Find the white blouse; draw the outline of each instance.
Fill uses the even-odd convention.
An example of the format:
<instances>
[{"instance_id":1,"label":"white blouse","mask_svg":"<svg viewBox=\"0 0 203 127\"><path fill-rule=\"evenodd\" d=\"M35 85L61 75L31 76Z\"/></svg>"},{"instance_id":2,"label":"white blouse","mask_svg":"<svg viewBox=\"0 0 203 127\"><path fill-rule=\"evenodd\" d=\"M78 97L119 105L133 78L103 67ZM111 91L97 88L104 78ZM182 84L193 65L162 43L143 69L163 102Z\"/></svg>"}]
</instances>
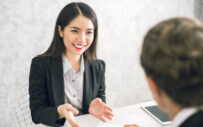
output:
<instances>
[{"instance_id":1,"label":"white blouse","mask_svg":"<svg viewBox=\"0 0 203 127\"><path fill-rule=\"evenodd\" d=\"M78 73L73 69L66 56L64 54L62 55L63 67L64 84L65 94L65 102L68 103L69 103L74 107L78 109L82 109L83 92L83 78L84 68L84 64L83 55L81 59L80 70Z\"/></svg>"}]
</instances>

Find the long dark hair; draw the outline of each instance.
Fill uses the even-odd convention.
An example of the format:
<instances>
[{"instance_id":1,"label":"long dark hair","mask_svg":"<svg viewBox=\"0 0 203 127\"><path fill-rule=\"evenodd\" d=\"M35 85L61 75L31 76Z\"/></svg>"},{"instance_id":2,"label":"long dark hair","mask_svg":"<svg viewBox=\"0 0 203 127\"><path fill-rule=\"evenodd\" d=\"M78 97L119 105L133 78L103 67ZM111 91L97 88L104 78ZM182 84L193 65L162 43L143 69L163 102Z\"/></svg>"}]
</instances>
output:
<instances>
[{"instance_id":1,"label":"long dark hair","mask_svg":"<svg viewBox=\"0 0 203 127\"><path fill-rule=\"evenodd\" d=\"M79 15L82 15L86 17L91 20L94 26L94 39L91 45L84 53L88 60L91 62L91 61L96 59L97 38L98 30L98 24L96 15L94 11L91 7L86 4L81 2L77 3L76 2L72 2L64 7L59 14L58 18L57 19L55 27L54 36L52 41L51 44L47 50L47 51L40 55L41 56L57 57L61 56L63 52L65 52L66 49L62 39L59 34L58 31L58 26L60 25L62 32L66 26L75 18Z\"/></svg>"}]
</instances>

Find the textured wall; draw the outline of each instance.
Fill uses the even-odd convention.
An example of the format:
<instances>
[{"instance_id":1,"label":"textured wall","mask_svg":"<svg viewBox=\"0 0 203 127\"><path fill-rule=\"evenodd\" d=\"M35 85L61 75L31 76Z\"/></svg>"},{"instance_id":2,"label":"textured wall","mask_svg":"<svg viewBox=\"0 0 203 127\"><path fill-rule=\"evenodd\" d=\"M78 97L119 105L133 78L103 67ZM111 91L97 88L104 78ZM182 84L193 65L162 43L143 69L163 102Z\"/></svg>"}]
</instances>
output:
<instances>
[{"instance_id":1,"label":"textured wall","mask_svg":"<svg viewBox=\"0 0 203 127\"><path fill-rule=\"evenodd\" d=\"M201 21L203 22L203 0L195 0L195 17L196 17Z\"/></svg>"},{"instance_id":2,"label":"textured wall","mask_svg":"<svg viewBox=\"0 0 203 127\"><path fill-rule=\"evenodd\" d=\"M181 16L194 17L194 0L82 0L92 6L98 15L99 23L99 38L98 57L105 60L107 68L106 72L107 96L107 103L114 108L137 103L152 99L151 95L147 87L144 75L139 63L139 55L143 36L150 27L159 21L170 17ZM21 86L28 84L28 78L31 59L36 55L45 51L48 47L52 38L56 17L63 6L71 0L0 0L0 79L0 120L1 118L0 127L6 127L11 126L10 119L8 113L7 103L8 95L12 93Z\"/></svg>"}]
</instances>

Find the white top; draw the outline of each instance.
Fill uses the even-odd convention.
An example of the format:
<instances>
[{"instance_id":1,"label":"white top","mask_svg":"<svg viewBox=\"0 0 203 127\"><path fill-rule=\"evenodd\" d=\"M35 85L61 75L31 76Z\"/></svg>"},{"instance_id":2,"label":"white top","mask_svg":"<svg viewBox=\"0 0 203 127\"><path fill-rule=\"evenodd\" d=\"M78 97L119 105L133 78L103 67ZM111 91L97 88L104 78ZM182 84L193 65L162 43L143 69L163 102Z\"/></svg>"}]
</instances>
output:
<instances>
[{"instance_id":1,"label":"white top","mask_svg":"<svg viewBox=\"0 0 203 127\"><path fill-rule=\"evenodd\" d=\"M197 112L197 108L191 107L193 108L185 108L178 113L175 117L172 122L171 127L179 127L184 121Z\"/></svg>"},{"instance_id":2,"label":"white top","mask_svg":"<svg viewBox=\"0 0 203 127\"><path fill-rule=\"evenodd\" d=\"M69 103L74 107L78 109L82 109L83 92L83 76L84 68L84 64L83 55L81 59L80 70L78 73L73 69L66 56L63 53L62 57L63 63L63 73L64 79L65 95L65 102L68 103Z\"/></svg>"}]
</instances>

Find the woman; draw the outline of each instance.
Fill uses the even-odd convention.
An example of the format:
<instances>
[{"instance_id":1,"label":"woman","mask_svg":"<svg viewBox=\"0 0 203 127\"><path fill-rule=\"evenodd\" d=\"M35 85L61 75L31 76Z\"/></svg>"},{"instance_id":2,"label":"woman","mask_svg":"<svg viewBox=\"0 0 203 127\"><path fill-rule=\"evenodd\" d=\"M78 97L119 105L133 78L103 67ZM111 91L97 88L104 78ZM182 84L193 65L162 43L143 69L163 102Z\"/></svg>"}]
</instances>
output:
<instances>
[{"instance_id":1,"label":"woman","mask_svg":"<svg viewBox=\"0 0 203 127\"><path fill-rule=\"evenodd\" d=\"M73 126L79 126L74 120L72 114L84 114L89 113L97 117L101 120L105 122L104 117L109 119L113 118L112 109L105 105L105 64L103 61L96 59L97 35L98 27L96 14L89 6L83 3L77 3L73 2L64 7L57 18L53 40L50 46L46 52L34 58L33 58L30 71L29 83L30 105L32 120L36 123L40 123L51 126L63 126L66 119Z\"/></svg>"}]
</instances>

